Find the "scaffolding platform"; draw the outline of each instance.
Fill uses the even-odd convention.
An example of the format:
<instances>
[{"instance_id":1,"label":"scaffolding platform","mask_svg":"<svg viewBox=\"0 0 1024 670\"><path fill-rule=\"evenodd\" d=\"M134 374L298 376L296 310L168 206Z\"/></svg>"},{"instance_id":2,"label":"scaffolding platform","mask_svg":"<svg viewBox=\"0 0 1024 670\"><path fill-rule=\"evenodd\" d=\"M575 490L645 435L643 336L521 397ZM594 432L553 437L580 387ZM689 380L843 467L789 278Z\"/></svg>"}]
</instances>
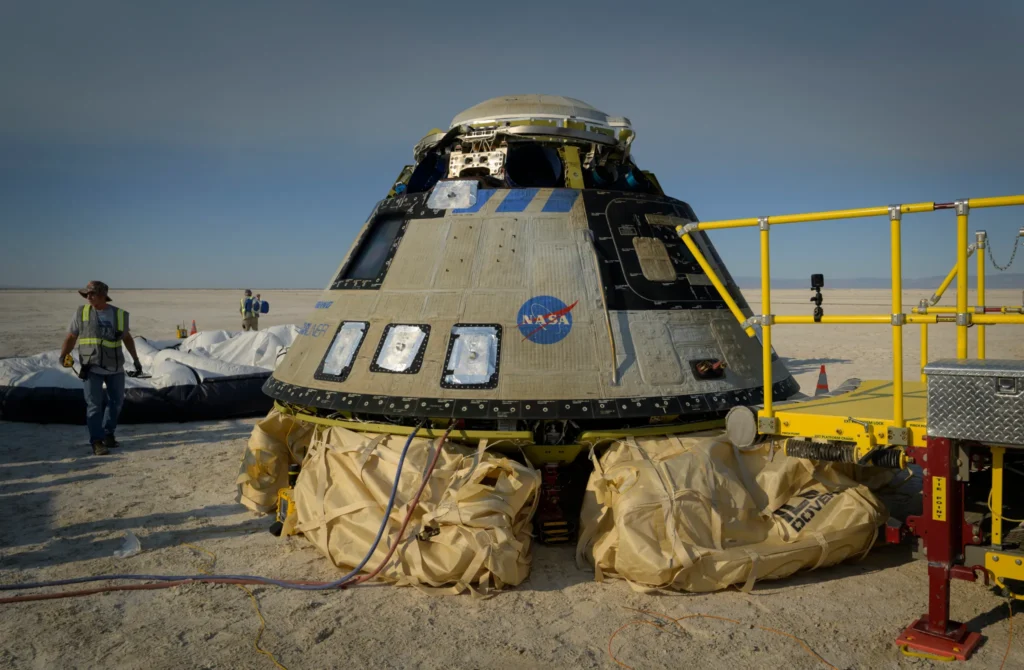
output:
<instances>
[{"instance_id":1,"label":"scaffolding platform","mask_svg":"<svg viewBox=\"0 0 1024 670\"><path fill-rule=\"evenodd\" d=\"M813 398L808 400L775 404L774 416L778 421L776 435L785 437L850 442L865 446L872 444L885 447L890 444L890 428L894 427L893 381L885 380L863 380L853 390L840 394ZM926 383L906 381L903 386L903 407L908 446L924 447L926 434L927 400Z\"/></svg>"},{"instance_id":2,"label":"scaffolding platform","mask_svg":"<svg viewBox=\"0 0 1024 670\"><path fill-rule=\"evenodd\" d=\"M762 407L733 407L726 418L726 434L737 447L746 448L765 440L781 440L786 455L814 462L853 463L898 469L921 463L922 515L907 517L905 524L886 524L886 541L897 542L912 535L919 539L928 563L928 612L904 630L896 642L902 653L940 660L967 659L982 640L980 635L950 617L950 580L993 581L1007 595L1024 601L1024 591L1015 588L1024 581L1020 543L1004 550L1003 522L1020 523L1004 517L1004 470L1019 472L1024 444L1024 363L1013 361L986 362L986 327L1003 324L1024 325L1024 306L990 306L985 303L986 250L991 249L986 230L975 230L975 244L969 244L969 218L973 209L1024 205L1024 195L906 204L705 222L680 221L676 231L748 337L758 336L762 351L763 389L774 389L772 334L777 327L792 324L875 324L889 327L892 340L892 378L845 384L832 395L778 402L766 391ZM813 314L777 315L771 311L770 232L777 225L885 216L889 219L891 282L891 310L875 314L824 314L820 289L824 287L823 275L811 275ZM907 314L903 302L901 225L904 214L956 210L956 263L935 292ZM756 315L735 301L692 237L695 232L756 227L760 240L761 312ZM956 324L956 360L928 362L928 327L933 324ZM907 325L920 325L921 347L920 381L910 382L904 376L903 329ZM976 253L976 305L968 305L968 258ZM975 326L978 364L968 364L968 328ZM942 295L956 279L956 307L937 307ZM985 506L991 518L987 524L964 511ZM1024 236L1024 226L1013 240L1015 250Z\"/></svg>"}]
</instances>

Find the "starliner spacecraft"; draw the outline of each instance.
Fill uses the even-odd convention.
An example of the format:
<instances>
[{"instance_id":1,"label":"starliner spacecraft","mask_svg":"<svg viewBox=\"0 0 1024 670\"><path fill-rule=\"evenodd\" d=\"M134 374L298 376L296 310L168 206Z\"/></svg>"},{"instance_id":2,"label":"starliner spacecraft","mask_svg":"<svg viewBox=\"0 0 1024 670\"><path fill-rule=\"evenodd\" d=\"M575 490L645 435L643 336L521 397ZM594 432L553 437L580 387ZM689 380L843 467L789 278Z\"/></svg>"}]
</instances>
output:
<instances>
[{"instance_id":1,"label":"starliner spacecraft","mask_svg":"<svg viewBox=\"0 0 1024 670\"><path fill-rule=\"evenodd\" d=\"M720 419L735 405L757 405L763 400L761 345L741 329L705 273L677 236L674 226L698 220L688 203L665 195L655 175L638 167L630 151L635 135L628 118L608 115L579 100L546 94L492 98L456 115L447 131L432 130L414 148L414 164L405 166L388 193L375 207L287 354L263 389L280 403L309 415L369 425L413 426L423 420L462 420L463 430L480 435L529 437L541 460L570 460L587 434L649 427L652 431ZM694 239L744 313L752 313L711 242L699 231ZM800 390L782 361L773 355L774 399L786 399Z\"/></svg>"}]
</instances>

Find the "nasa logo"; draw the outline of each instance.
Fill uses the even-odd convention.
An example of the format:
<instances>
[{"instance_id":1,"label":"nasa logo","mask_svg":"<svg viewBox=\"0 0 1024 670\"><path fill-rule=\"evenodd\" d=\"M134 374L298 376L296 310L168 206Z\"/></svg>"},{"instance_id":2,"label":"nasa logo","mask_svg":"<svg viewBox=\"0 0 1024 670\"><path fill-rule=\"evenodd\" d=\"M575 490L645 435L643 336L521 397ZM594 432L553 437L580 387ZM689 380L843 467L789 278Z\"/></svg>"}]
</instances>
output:
<instances>
[{"instance_id":1,"label":"nasa logo","mask_svg":"<svg viewBox=\"0 0 1024 670\"><path fill-rule=\"evenodd\" d=\"M536 296L527 300L520 308L517 317L517 325L524 339L539 344L554 344L564 339L571 332L573 322L572 311L578 303L577 301L568 306L560 300L552 296Z\"/></svg>"},{"instance_id":2,"label":"nasa logo","mask_svg":"<svg viewBox=\"0 0 1024 670\"><path fill-rule=\"evenodd\" d=\"M330 324L325 323L313 324L306 322L297 328L297 335L317 338L327 334L330 327Z\"/></svg>"}]
</instances>

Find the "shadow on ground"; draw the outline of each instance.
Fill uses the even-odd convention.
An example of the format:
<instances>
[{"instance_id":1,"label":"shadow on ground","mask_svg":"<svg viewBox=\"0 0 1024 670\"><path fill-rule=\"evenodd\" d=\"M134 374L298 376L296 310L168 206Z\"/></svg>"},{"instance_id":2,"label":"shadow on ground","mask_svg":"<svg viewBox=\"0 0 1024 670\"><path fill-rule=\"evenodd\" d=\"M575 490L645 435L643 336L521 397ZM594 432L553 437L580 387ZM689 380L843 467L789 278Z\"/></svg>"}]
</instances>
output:
<instances>
[{"instance_id":1,"label":"shadow on ground","mask_svg":"<svg viewBox=\"0 0 1024 670\"><path fill-rule=\"evenodd\" d=\"M5 524L0 539L5 555L3 562L5 566L23 568L74 562L110 556L121 545L123 532L130 530L145 540L144 549L154 549L216 537L239 535L265 530L269 524L264 519L252 519L225 526L215 525L214 518L244 513L244 507L234 503L208 506L180 512L160 513L129 517L113 517L70 525L55 529L51 527L50 514L40 515L39 510L47 510L52 506L51 493L38 491L0 498L0 504L13 510L17 518L19 509L32 508L40 521L15 527ZM210 520L208 525L185 529L170 528L198 520ZM32 545L44 545L37 549L20 552L10 549Z\"/></svg>"},{"instance_id":2,"label":"shadow on ground","mask_svg":"<svg viewBox=\"0 0 1024 670\"><path fill-rule=\"evenodd\" d=\"M98 558L110 558L124 543L124 535L118 537L98 539L92 536L86 536L74 538L57 538L39 550L10 554L4 561L4 567L25 570L32 568L47 568L64 563L71 563ZM136 534L144 552L173 547L186 543L194 543L213 538L239 537L267 530L265 525L250 520L228 526L161 532L145 535Z\"/></svg>"},{"instance_id":3,"label":"shadow on ground","mask_svg":"<svg viewBox=\"0 0 1024 670\"><path fill-rule=\"evenodd\" d=\"M827 582L836 581L860 575L883 572L914 561L912 554L912 547L908 544L893 545L877 544L862 561L844 562L837 565L810 571L799 572L784 579L758 582L753 591L753 595L766 595L784 592L791 589Z\"/></svg>"},{"instance_id":4,"label":"shadow on ground","mask_svg":"<svg viewBox=\"0 0 1024 670\"><path fill-rule=\"evenodd\" d=\"M10 483L4 484L3 489L4 494L21 493L41 489L55 488L66 485L79 484L86 482L107 479L111 475L94 473L51 480L45 482L37 481Z\"/></svg>"},{"instance_id":5,"label":"shadow on ground","mask_svg":"<svg viewBox=\"0 0 1024 670\"><path fill-rule=\"evenodd\" d=\"M180 447L198 444L211 445L217 443L249 438L253 429L253 425L237 421L232 421L210 427L205 426L201 429L189 428L186 423L172 428L165 424L150 426L142 425L130 426L119 432L118 440L124 448L133 451L163 448L169 446Z\"/></svg>"},{"instance_id":6,"label":"shadow on ground","mask_svg":"<svg viewBox=\"0 0 1024 670\"><path fill-rule=\"evenodd\" d=\"M801 359L781 357L787 368L792 375L796 375L819 370L821 365L840 364L847 364L853 362L849 359L835 358L816 358Z\"/></svg>"},{"instance_id":7,"label":"shadow on ground","mask_svg":"<svg viewBox=\"0 0 1024 670\"><path fill-rule=\"evenodd\" d=\"M52 462L40 462L36 461L19 463L14 465L0 464L0 484L4 493L14 490L12 482L17 480L48 476L78 474L99 467L103 462L99 459L116 458L116 455L100 457L94 457L90 456L88 461L83 458L76 458ZM43 488L50 485L46 483L40 483L39 487ZM83 446L83 450L89 448Z\"/></svg>"},{"instance_id":8,"label":"shadow on ground","mask_svg":"<svg viewBox=\"0 0 1024 670\"><path fill-rule=\"evenodd\" d=\"M983 630L990 626L1009 619L1009 609L1005 600L999 604L994 606L988 611L978 615L966 622L967 629L974 631ZM1013 613L1014 622L1016 622L1015 631L1020 625L1020 621L1024 619L1021 615L1024 609L1019 602L1017 608ZM991 590L994 594L999 595L997 588Z\"/></svg>"},{"instance_id":9,"label":"shadow on ground","mask_svg":"<svg viewBox=\"0 0 1024 670\"><path fill-rule=\"evenodd\" d=\"M21 443L18 429L27 425L38 428L36 424L8 424L0 424L0 479L13 479L28 476L14 469L24 464L53 463L58 469L48 466L40 474L62 474L78 468L78 465L62 470L58 468L66 464L54 462L92 457L86 427L47 425L59 439L42 447ZM115 456L123 451L142 451L165 448L169 446L184 447L199 444L212 444L249 438L253 429L252 425L241 420L232 420L210 424L140 424L118 427L117 438L121 448L111 453ZM80 440L66 440L69 435L80 436ZM38 442L38 433L30 439Z\"/></svg>"},{"instance_id":10,"label":"shadow on ground","mask_svg":"<svg viewBox=\"0 0 1024 670\"><path fill-rule=\"evenodd\" d=\"M594 578L593 568L588 565L581 569L565 570L565 565L575 565L576 541L561 545L548 545L534 544L532 550L533 554L530 575L517 589L521 591L559 591L577 584L592 582Z\"/></svg>"},{"instance_id":11,"label":"shadow on ground","mask_svg":"<svg viewBox=\"0 0 1024 670\"><path fill-rule=\"evenodd\" d=\"M71 538L58 537L38 550L10 554L4 561L4 567L20 569L38 568L103 558L110 558L115 550L120 549L124 543L124 537L122 532L115 537L97 539L94 534ZM240 523L222 526L141 533L139 528L130 529L138 536L144 552L173 547L186 543L194 543L215 538L243 536L266 530L266 522L248 520Z\"/></svg>"}]
</instances>

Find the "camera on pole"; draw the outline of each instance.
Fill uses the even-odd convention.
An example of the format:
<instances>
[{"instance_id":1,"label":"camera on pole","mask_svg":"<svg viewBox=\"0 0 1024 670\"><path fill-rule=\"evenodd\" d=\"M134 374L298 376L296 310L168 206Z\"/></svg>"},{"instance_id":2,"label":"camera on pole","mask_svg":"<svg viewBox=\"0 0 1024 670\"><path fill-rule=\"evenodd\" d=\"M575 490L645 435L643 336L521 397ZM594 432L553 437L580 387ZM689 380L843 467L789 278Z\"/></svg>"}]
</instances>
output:
<instances>
[{"instance_id":1,"label":"camera on pole","mask_svg":"<svg viewBox=\"0 0 1024 670\"><path fill-rule=\"evenodd\" d=\"M823 274L811 274L811 290L815 291L815 295L810 298L810 302L815 304L813 315L815 323L820 323L823 315L823 310L821 306L823 301L823 297L821 293L821 289L824 285L824 279Z\"/></svg>"}]
</instances>

